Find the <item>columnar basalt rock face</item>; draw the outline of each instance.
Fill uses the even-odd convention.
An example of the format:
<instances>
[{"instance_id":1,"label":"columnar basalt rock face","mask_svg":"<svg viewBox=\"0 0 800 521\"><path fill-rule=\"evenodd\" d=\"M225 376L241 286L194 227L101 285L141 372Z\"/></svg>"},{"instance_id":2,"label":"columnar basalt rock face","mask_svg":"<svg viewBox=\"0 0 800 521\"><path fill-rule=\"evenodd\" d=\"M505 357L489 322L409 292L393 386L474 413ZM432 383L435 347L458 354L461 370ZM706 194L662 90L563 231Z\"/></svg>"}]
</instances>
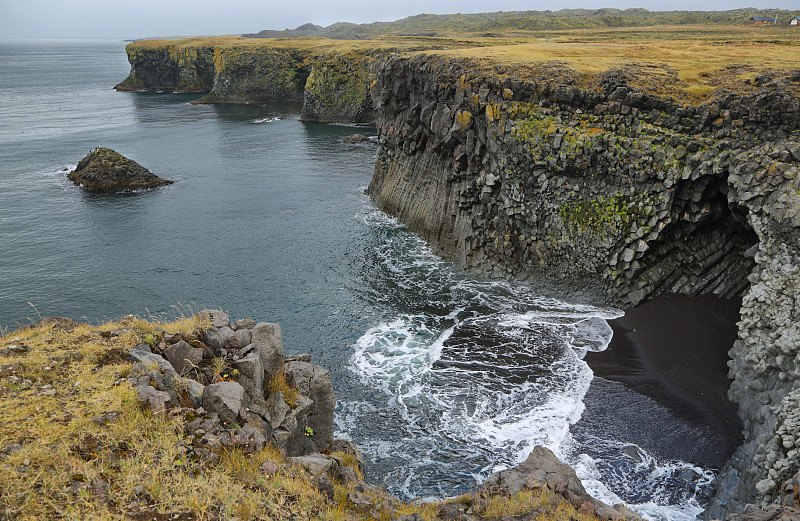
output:
<instances>
[{"instance_id":1,"label":"columnar basalt rock face","mask_svg":"<svg viewBox=\"0 0 800 521\"><path fill-rule=\"evenodd\" d=\"M118 90L170 89L179 92L207 92L212 88L215 72L215 66L214 62L215 52L213 47L193 47L181 49L173 45L156 48L142 48L130 44L127 49L128 58L131 65L131 72L129 77L115 87Z\"/></svg>"},{"instance_id":2,"label":"columnar basalt rock face","mask_svg":"<svg viewBox=\"0 0 800 521\"><path fill-rule=\"evenodd\" d=\"M350 53L342 55L338 54L315 60L305 86L302 116L304 120L327 121L369 122L375 121L369 87L374 78L374 72L378 59L368 55Z\"/></svg>"},{"instance_id":3,"label":"columnar basalt rock face","mask_svg":"<svg viewBox=\"0 0 800 521\"><path fill-rule=\"evenodd\" d=\"M613 70L589 80L561 66L527 70L524 79L474 63L433 56L389 59L379 72L372 92L380 145L369 193L379 206L422 235L446 257L485 276L526 281L597 302L628 306L667 292L744 297L739 339L730 354L731 398L739 405L747 439L722 474L708 515L721 517L751 504L777 502L792 495L800 481L800 425L795 406L800 398L800 330L800 185L798 180L800 147L800 74L762 73L750 87L719 90L709 102L696 106L653 93L659 89L635 87L659 82L642 71Z\"/></svg>"},{"instance_id":4,"label":"columnar basalt rock face","mask_svg":"<svg viewBox=\"0 0 800 521\"><path fill-rule=\"evenodd\" d=\"M144 45L133 43L126 48L132 71L129 76L114 88L125 91L170 89L176 92L195 92L208 94L194 102L199 103L242 103L295 100L304 100L302 116L305 120L318 121L372 122L374 118L370 93L376 67L391 50L377 49L356 52L323 54L302 48L265 48L242 46L180 46L176 44Z\"/></svg>"},{"instance_id":5,"label":"columnar basalt rock face","mask_svg":"<svg viewBox=\"0 0 800 521\"><path fill-rule=\"evenodd\" d=\"M251 102L285 100L302 100L304 88L310 69L310 52L292 49L259 49L217 48L214 55L215 74L211 91L201 102Z\"/></svg>"}]
</instances>

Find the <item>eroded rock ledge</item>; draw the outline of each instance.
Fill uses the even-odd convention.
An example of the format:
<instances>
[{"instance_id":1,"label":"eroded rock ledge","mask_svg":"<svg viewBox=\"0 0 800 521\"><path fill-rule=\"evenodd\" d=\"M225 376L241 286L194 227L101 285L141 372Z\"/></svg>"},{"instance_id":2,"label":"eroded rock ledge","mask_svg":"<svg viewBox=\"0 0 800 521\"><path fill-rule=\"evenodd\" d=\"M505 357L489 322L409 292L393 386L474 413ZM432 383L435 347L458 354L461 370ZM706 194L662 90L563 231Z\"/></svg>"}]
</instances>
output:
<instances>
[{"instance_id":1,"label":"eroded rock ledge","mask_svg":"<svg viewBox=\"0 0 800 521\"><path fill-rule=\"evenodd\" d=\"M372 92L380 145L369 193L377 204L427 239L444 256L484 276L524 281L593 301L626 306L666 293L744 296L739 338L730 355L731 398L739 405L747 439L720 476L717 492L707 513L711 519L742 510L746 504L794 503L800 493L800 423L796 418L800 397L800 188L800 72L762 72L751 83L730 79L699 107L658 92L675 92L664 84L678 80L667 68L660 77L642 68L620 68L589 78L560 65L542 65L513 73L466 60L432 56L390 58L380 70Z\"/></svg>"}]
</instances>

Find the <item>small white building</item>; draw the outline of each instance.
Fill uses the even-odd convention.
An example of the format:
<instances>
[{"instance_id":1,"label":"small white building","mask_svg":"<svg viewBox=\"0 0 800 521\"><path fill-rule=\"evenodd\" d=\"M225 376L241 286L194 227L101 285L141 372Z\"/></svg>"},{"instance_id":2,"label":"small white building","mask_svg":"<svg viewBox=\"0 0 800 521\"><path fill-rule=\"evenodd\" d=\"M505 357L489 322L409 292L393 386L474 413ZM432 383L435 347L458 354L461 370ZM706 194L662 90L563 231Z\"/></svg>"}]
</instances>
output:
<instances>
[{"instance_id":1,"label":"small white building","mask_svg":"<svg viewBox=\"0 0 800 521\"><path fill-rule=\"evenodd\" d=\"M791 19L789 23L791 27L792 26L800 26L800 17L798 17L796 16Z\"/></svg>"}]
</instances>

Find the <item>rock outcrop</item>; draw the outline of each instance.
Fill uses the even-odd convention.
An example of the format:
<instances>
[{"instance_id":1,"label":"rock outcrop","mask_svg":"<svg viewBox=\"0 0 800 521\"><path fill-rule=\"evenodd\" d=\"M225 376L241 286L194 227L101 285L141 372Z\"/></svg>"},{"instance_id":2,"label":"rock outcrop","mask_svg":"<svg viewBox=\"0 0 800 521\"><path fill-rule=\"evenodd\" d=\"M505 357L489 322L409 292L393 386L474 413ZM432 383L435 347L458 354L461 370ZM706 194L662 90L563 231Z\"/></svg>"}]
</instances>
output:
<instances>
[{"instance_id":1,"label":"rock outcrop","mask_svg":"<svg viewBox=\"0 0 800 521\"><path fill-rule=\"evenodd\" d=\"M224 312L214 310L204 312L211 325L192 338L176 335L153 340L152 345L141 343L129 352L133 367L127 381L136 387L140 401L156 415L180 414L185 418L187 434L192 435L194 455L216 460L220 447L240 446L247 452L256 452L270 442L288 457L310 457L314 461L324 459L340 473L356 475L356 469L345 470L343 462L318 453L339 451L354 455L357 471L363 475L363 457L349 441L333 439L333 419L335 399L328 371L307 361L307 356L283 358L280 325L247 319L231 324Z\"/></svg>"},{"instance_id":2,"label":"rock outcrop","mask_svg":"<svg viewBox=\"0 0 800 521\"><path fill-rule=\"evenodd\" d=\"M159 177L136 162L125 157L111 149L102 147L98 147L85 156L78 164L75 170L69 172L68 177L75 184L92 191L115 192L148 189L170 184L174 182Z\"/></svg>"},{"instance_id":3,"label":"rock outcrop","mask_svg":"<svg viewBox=\"0 0 800 521\"><path fill-rule=\"evenodd\" d=\"M181 45L176 42L134 42L126 47L131 69L129 76L114 88L123 91L158 90L167 89L184 93L206 93L192 103L243 103L292 100L303 101L302 119L312 121L372 122L374 118L369 90L376 68L394 49L379 45L364 50L344 53L328 52L320 42L267 46L246 44L243 39L241 45L216 46L211 44Z\"/></svg>"},{"instance_id":4,"label":"rock outcrop","mask_svg":"<svg viewBox=\"0 0 800 521\"><path fill-rule=\"evenodd\" d=\"M800 481L800 424L795 414L800 396L800 227L800 119L799 72L763 72L753 81L727 83L700 106L681 101L677 78L666 68L661 79L643 68L620 68L587 79L561 65L543 65L511 74L499 67L435 56L393 57L379 70L372 92L380 143L369 194L379 206L425 238L444 256L484 276L529 282L559 294L627 307L668 292L744 297L739 338L730 355L731 399L738 404L747 439L721 474L707 516L720 518L751 505L791 502Z\"/></svg>"},{"instance_id":5,"label":"rock outcrop","mask_svg":"<svg viewBox=\"0 0 800 521\"><path fill-rule=\"evenodd\" d=\"M574 506L582 511L596 515L602 519L618 521L641 521L641 517L627 509L623 504L612 507L592 497L587 493L575 472L570 466L563 463L546 447L536 446L525 461L516 467L495 473L488 477L479 490L488 495L496 494L512 495L526 489L533 490L546 488L563 497Z\"/></svg>"}]
</instances>

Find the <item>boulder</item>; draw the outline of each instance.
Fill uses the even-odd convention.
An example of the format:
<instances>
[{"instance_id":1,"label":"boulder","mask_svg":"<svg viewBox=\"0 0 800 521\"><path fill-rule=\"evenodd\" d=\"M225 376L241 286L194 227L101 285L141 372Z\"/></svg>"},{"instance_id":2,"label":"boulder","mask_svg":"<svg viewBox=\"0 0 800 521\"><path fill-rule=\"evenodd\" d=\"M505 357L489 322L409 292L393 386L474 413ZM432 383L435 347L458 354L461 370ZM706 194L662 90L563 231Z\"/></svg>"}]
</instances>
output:
<instances>
[{"instance_id":1,"label":"boulder","mask_svg":"<svg viewBox=\"0 0 800 521\"><path fill-rule=\"evenodd\" d=\"M240 319L235 321L231 327L236 331L246 329L248 330L253 328L257 323L251 318L246 318L244 319Z\"/></svg>"},{"instance_id":2,"label":"boulder","mask_svg":"<svg viewBox=\"0 0 800 521\"><path fill-rule=\"evenodd\" d=\"M283 361L282 341L280 325L276 323L271 323L259 322L250 330L251 334L250 342L258 353L262 361L264 372L264 378L268 381L272 378L279 372L283 370Z\"/></svg>"},{"instance_id":3,"label":"boulder","mask_svg":"<svg viewBox=\"0 0 800 521\"><path fill-rule=\"evenodd\" d=\"M204 387L200 382L189 378L179 378L176 382L176 387L182 389L185 393L185 395L189 400L193 408L197 408L201 407Z\"/></svg>"},{"instance_id":4,"label":"boulder","mask_svg":"<svg viewBox=\"0 0 800 521\"><path fill-rule=\"evenodd\" d=\"M214 351L218 352L224 349L228 341L234 334L233 330L226 326L217 327L212 326L202 332L201 339L205 345Z\"/></svg>"},{"instance_id":5,"label":"boulder","mask_svg":"<svg viewBox=\"0 0 800 521\"><path fill-rule=\"evenodd\" d=\"M165 417L168 410L173 408L175 404L170 396L167 392L160 391L149 385L138 385L136 388L140 402L148 408L154 415L158 416Z\"/></svg>"},{"instance_id":6,"label":"boulder","mask_svg":"<svg viewBox=\"0 0 800 521\"><path fill-rule=\"evenodd\" d=\"M230 350L236 350L244 348L250 344L251 335L249 329L241 329L237 330L233 330L233 335L228 338L225 343L225 349Z\"/></svg>"},{"instance_id":7,"label":"boulder","mask_svg":"<svg viewBox=\"0 0 800 521\"><path fill-rule=\"evenodd\" d=\"M184 375L188 373L193 369L199 366L203 358L203 349L193 347L183 340L179 341L165 349L164 353L166 358L180 375Z\"/></svg>"},{"instance_id":8,"label":"boulder","mask_svg":"<svg viewBox=\"0 0 800 521\"><path fill-rule=\"evenodd\" d=\"M358 144L367 142L371 141L369 137L361 134L355 134L347 136L342 138L342 142L346 144Z\"/></svg>"},{"instance_id":9,"label":"boulder","mask_svg":"<svg viewBox=\"0 0 800 521\"><path fill-rule=\"evenodd\" d=\"M335 459L320 453L313 453L307 455L292 457L288 458L293 464L301 466L313 476L317 476L334 470L338 465Z\"/></svg>"},{"instance_id":10,"label":"boulder","mask_svg":"<svg viewBox=\"0 0 800 521\"><path fill-rule=\"evenodd\" d=\"M221 382L206 386L203 391L202 406L207 412L212 414L216 413L223 423L243 425L247 420L247 396L243 387L238 382Z\"/></svg>"},{"instance_id":11,"label":"boulder","mask_svg":"<svg viewBox=\"0 0 800 521\"><path fill-rule=\"evenodd\" d=\"M135 364L141 363L149 370L157 370L165 374L169 374L173 377L178 377L177 373L170 362L169 362L161 356L150 352L138 349L134 349L129 352L129 357L132 363Z\"/></svg>"},{"instance_id":12,"label":"boulder","mask_svg":"<svg viewBox=\"0 0 800 521\"><path fill-rule=\"evenodd\" d=\"M335 397L331 384L329 372L320 366L305 362L291 362L287 364L288 371L292 374L295 385L300 393L310 398L313 404L308 414L307 425L314 430L314 441L317 447L322 450L331 450L333 443L333 426L335 402Z\"/></svg>"},{"instance_id":13,"label":"boulder","mask_svg":"<svg viewBox=\"0 0 800 521\"><path fill-rule=\"evenodd\" d=\"M481 490L490 494L500 492L511 495L515 494L524 489L533 489L545 486L563 497L577 508L589 503L598 517L602 519L617 521L641 521L640 517L627 510L624 513L592 497L587 493L572 467L559 461L557 457L547 448L540 446L536 446L526 460L516 467L492 474L482 485Z\"/></svg>"},{"instance_id":14,"label":"boulder","mask_svg":"<svg viewBox=\"0 0 800 521\"><path fill-rule=\"evenodd\" d=\"M204 320L209 320L212 327L220 328L226 326L230 326L229 317L224 311L217 309L213 309L211 310L204 310L199 313L200 318Z\"/></svg>"},{"instance_id":15,"label":"boulder","mask_svg":"<svg viewBox=\"0 0 800 521\"><path fill-rule=\"evenodd\" d=\"M299 394L295 402L295 407L281 410L285 414L279 424L271 420L275 445L281 453L288 457L297 456L318 452L314 440L315 436L307 436L306 432L308 413L312 406L311 399ZM269 409L269 402L274 401L273 396L278 396L282 399L282 393L273 393L268 402L268 410L271 414L273 411Z\"/></svg>"},{"instance_id":16,"label":"boulder","mask_svg":"<svg viewBox=\"0 0 800 521\"><path fill-rule=\"evenodd\" d=\"M251 351L243 357L232 362L232 367L240 373L235 376L236 381L242 386L252 402L260 406L264 403L264 393L263 389L264 381L264 372L262 360L256 351Z\"/></svg>"},{"instance_id":17,"label":"boulder","mask_svg":"<svg viewBox=\"0 0 800 521\"><path fill-rule=\"evenodd\" d=\"M366 471L365 458L358 448L352 441L343 439L334 439L329 452L341 452L345 454L348 454L354 457L357 463L358 470L364 475Z\"/></svg>"},{"instance_id":18,"label":"boulder","mask_svg":"<svg viewBox=\"0 0 800 521\"><path fill-rule=\"evenodd\" d=\"M74 184L90 190L112 192L146 189L172 184L173 182L157 176L136 162L125 157L110 148L98 147L83 158L74 170L69 173L68 177Z\"/></svg>"},{"instance_id":19,"label":"boulder","mask_svg":"<svg viewBox=\"0 0 800 521\"><path fill-rule=\"evenodd\" d=\"M800 511L794 508L787 506L781 506L773 504L763 508L759 508L755 506L751 505L741 512L728 516L726 521L800 521Z\"/></svg>"}]
</instances>

